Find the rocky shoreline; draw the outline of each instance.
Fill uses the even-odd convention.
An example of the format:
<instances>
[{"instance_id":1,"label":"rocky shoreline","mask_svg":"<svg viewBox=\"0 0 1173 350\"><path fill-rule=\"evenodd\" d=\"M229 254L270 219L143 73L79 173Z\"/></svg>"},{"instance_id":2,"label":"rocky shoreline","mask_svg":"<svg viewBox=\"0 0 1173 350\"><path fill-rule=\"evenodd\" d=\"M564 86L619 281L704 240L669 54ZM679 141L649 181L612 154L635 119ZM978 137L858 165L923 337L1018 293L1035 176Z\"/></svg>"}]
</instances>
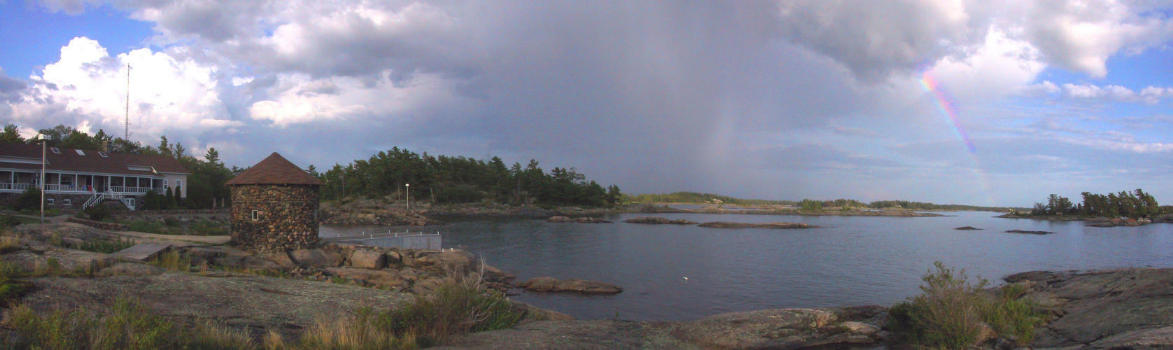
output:
<instances>
[{"instance_id":1,"label":"rocky shoreline","mask_svg":"<svg viewBox=\"0 0 1173 350\"><path fill-rule=\"evenodd\" d=\"M579 348L704 349L744 349L863 348L892 347L889 331L884 327L888 308L877 306L860 307L775 309L719 314L692 321L668 322L656 321L584 320L539 321L508 329L464 335L449 342L445 349L507 348L516 349ZM1134 268L1102 271L1027 272L1007 276L1004 282L1022 287L1025 293L1022 297L1051 315L1051 319L1036 331L1035 337L1028 345L1033 348L1098 349L1173 348L1173 288L1173 269ZM1011 339L992 337L977 348L993 349L1015 348Z\"/></svg>"}]
</instances>

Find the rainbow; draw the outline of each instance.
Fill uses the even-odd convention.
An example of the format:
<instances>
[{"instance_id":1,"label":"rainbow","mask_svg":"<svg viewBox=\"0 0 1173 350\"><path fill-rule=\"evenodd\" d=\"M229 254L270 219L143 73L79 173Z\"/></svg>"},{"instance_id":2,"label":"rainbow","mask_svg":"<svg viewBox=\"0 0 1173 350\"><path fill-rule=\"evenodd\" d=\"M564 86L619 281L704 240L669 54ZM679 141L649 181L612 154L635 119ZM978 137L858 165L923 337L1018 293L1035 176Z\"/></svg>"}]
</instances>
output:
<instances>
[{"instance_id":1,"label":"rainbow","mask_svg":"<svg viewBox=\"0 0 1173 350\"><path fill-rule=\"evenodd\" d=\"M958 113L951 97L929 72L925 71L922 76L921 83L924 88L935 97L937 104L941 111L948 119L954 131L964 144L970 153L976 153L976 148L966 132L962 127L958 117Z\"/></svg>"},{"instance_id":2,"label":"rainbow","mask_svg":"<svg viewBox=\"0 0 1173 350\"><path fill-rule=\"evenodd\" d=\"M934 97L941 112L947 118L955 133L968 151L969 157L972 162L972 171L975 179L984 192L989 205L996 205L988 176L984 172L974 144L960 122L959 115L952 98L936 79L926 70L922 75L921 84Z\"/></svg>"}]
</instances>

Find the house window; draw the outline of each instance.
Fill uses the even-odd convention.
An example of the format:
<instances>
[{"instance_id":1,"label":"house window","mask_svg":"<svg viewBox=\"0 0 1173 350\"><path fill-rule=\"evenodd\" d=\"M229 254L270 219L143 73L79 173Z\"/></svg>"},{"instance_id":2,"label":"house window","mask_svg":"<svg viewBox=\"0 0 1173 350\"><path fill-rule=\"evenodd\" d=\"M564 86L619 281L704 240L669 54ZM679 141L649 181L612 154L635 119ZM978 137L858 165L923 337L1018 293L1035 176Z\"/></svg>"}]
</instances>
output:
<instances>
[{"instance_id":1,"label":"house window","mask_svg":"<svg viewBox=\"0 0 1173 350\"><path fill-rule=\"evenodd\" d=\"M70 198L64 198L62 202L63 206L72 206L72 202Z\"/></svg>"},{"instance_id":2,"label":"house window","mask_svg":"<svg viewBox=\"0 0 1173 350\"><path fill-rule=\"evenodd\" d=\"M46 202L48 206L53 206L54 204L54 198L48 198L47 197Z\"/></svg>"},{"instance_id":3,"label":"house window","mask_svg":"<svg viewBox=\"0 0 1173 350\"><path fill-rule=\"evenodd\" d=\"M60 154L60 149L57 147L50 147L50 151L54 154Z\"/></svg>"},{"instance_id":4,"label":"house window","mask_svg":"<svg viewBox=\"0 0 1173 350\"><path fill-rule=\"evenodd\" d=\"M260 217L261 212L258 210L252 210L251 213L251 220L256 221L258 221Z\"/></svg>"},{"instance_id":5,"label":"house window","mask_svg":"<svg viewBox=\"0 0 1173 350\"><path fill-rule=\"evenodd\" d=\"M80 156L85 156L85 154L83 150L79 149L75 149L75 152Z\"/></svg>"}]
</instances>

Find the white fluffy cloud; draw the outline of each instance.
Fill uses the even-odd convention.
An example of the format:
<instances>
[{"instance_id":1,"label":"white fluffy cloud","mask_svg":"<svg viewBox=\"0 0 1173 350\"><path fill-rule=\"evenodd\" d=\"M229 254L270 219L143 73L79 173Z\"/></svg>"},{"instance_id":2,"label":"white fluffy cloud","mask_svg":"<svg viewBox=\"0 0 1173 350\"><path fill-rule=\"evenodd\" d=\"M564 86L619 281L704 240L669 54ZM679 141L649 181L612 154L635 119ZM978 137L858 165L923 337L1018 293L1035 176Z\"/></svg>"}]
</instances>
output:
<instances>
[{"instance_id":1,"label":"white fluffy cloud","mask_svg":"<svg viewBox=\"0 0 1173 350\"><path fill-rule=\"evenodd\" d=\"M1019 21L1026 29L1025 34L1050 60L1063 66L1100 78L1108 74L1106 64L1107 60L1123 51L1135 51L1163 43L1173 38L1173 24L1159 11L1149 11L1144 2L1118 1L1029 1L1020 3L1028 7Z\"/></svg>"},{"instance_id":2,"label":"white fluffy cloud","mask_svg":"<svg viewBox=\"0 0 1173 350\"><path fill-rule=\"evenodd\" d=\"M30 124L38 124L49 118L76 126L91 125L120 131L127 112L127 64L131 65L130 101L129 112L133 133L155 137L169 130L178 131L231 125L217 91L216 68L188 59L180 59L168 52L157 52L144 48L112 56L96 41L78 36L62 47L59 60L44 67L40 74L30 77L31 85L19 100L10 103L13 119Z\"/></svg>"}]
</instances>

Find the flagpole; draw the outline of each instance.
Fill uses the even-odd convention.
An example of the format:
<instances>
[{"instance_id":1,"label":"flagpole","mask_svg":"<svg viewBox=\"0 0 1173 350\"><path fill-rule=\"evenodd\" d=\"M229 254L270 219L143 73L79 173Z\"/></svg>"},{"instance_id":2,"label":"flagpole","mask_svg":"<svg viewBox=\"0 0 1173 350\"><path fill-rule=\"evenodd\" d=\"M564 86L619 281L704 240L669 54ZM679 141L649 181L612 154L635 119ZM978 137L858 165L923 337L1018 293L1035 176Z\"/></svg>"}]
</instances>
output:
<instances>
[{"instance_id":1,"label":"flagpole","mask_svg":"<svg viewBox=\"0 0 1173 350\"><path fill-rule=\"evenodd\" d=\"M41 198L40 203L40 224L44 226L44 215L45 193L45 181L46 159L46 142L42 137L42 171L40 175L40 182L39 180Z\"/></svg>"}]
</instances>

